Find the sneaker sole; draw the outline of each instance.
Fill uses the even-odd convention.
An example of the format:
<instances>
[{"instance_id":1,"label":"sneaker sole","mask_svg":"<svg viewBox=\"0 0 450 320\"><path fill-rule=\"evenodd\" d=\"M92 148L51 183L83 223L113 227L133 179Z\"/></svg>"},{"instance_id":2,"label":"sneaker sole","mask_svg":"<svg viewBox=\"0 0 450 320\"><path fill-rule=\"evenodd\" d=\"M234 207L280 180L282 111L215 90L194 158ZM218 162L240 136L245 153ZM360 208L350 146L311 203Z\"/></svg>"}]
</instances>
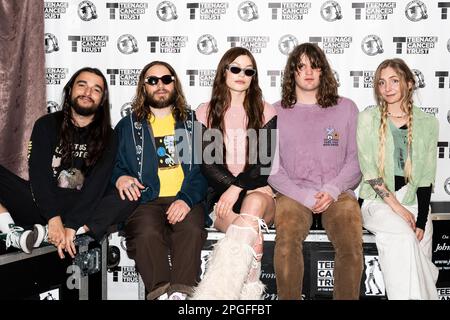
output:
<instances>
[{"instance_id":1,"label":"sneaker sole","mask_svg":"<svg viewBox=\"0 0 450 320\"><path fill-rule=\"evenodd\" d=\"M40 246L44 239L45 233L45 227L39 224L35 224L33 230L37 235L37 237L34 243L33 247L36 248Z\"/></svg>"},{"instance_id":2,"label":"sneaker sole","mask_svg":"<svg viewBox=\"0 0 450 320\"><path fill-rule=\"evenodd\" d=\"M29 243L27 244L29 236L32 232L31 230L25 230L20 237L19 242L19 244L23 252L28 253L28 254L31 253L33 248L32 243Z\"/></svg>"}]
</instances>

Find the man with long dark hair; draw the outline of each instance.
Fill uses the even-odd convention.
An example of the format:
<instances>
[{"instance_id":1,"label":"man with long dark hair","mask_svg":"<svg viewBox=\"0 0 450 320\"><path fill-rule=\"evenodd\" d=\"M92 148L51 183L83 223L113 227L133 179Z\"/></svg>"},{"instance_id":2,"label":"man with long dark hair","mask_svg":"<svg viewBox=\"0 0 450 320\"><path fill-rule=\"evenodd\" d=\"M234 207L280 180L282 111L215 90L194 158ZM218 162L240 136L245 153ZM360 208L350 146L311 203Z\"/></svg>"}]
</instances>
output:
<instances>
[{"instance_id":1,"label":"man with long dark hair","mask_svg":"<svg viewBox=\"0 0 450 320\"><path fill-rule=\"evenodd\" d=\"M110 225L123 219L122 214L130 213L132 209L127 209L134 203L121 200L114 188L109 189L115 192L107 193L117 148L117 140L111 127L109 99L109 94L106 79L99 69L87 67L77 71L64 87L62 110L42 117L35 122L29 145L29 182L21 179L0 165L0 235L5 238L7 247L12 246L29 253L45 241L57 246L59 255L63 259L65 250L72 258L76 253L74 239L76 234L88 233L97 240L101 239ZM31 226L30 230L23 229Z\"/></svg>"},{"instance_id":2,"label":"man with long dark hair","mask_svg":"<svg viewBox=\"0 0 450 320\"><path fill-rule=\"evenodd\" d=\"M330 66L322 50L316 45L305 43L295 47L289 57L285 68L282 91L282 99L275 104L278 115L280 165L269 178L269 184L278 191L276 199L275 225L277 230L274 257L278 296L281 299L301 299L304 268L303 253L303 242L307 236L313 220L313 214L321 214L322 223L335 250L333 299L358 299L363 266L362 257L362 231L361 212L353 191L361 180L361 174L358 162L356 140L356 129L358 110L354 102L346 98L337 96L337 84Z\"/></svg>"},{"instance_id":3,"label":"man with long dark hair","mask_svg":"<svg viewBox=\"0 0 450 320\"><path fill-rule=\"evenodd\" d=\"M181 83L174 69L167 62L155 61L146 65L141 72L132 106L134 111L118 123L115 129L119 140L118 156L113 173L112 180L123 199L140 204L126 222L125 229L128 256L134 259L148 292L147 299L185 299L199 278L201 260L200 255L207 233L204 228L204 209L202 203L206 195L207 183L200 171L198 162L194 161L194 130L195 114L188 107L182 90ZM170 262L167 256L170 251Z\"/></svg>"}]
</instances>

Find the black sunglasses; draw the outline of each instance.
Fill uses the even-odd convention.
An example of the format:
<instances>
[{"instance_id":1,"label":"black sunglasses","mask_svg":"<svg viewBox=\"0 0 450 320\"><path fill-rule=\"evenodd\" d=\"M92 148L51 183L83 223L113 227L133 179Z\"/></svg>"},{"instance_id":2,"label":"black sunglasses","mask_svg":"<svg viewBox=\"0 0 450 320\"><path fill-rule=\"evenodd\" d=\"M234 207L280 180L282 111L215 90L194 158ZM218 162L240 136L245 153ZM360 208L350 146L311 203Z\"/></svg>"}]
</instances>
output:
<instances>
[{"instance_id":1,"label":"black sunglasses","mask_svg":"<svg viewBox=\"0 0 450 320\"><path fill-rule=\"evenodd\" d=\"M175 77L171 75L164 75L160 77L152 76L150 76L146 78L145 79L145 83L150 84L148 85L154 86L161 80L163 84L167 85L175 81Z\"/></svg>"},{"instance_id":2,"label":"black sunglasses","mask_svg":"<svg viewBox=\"0 0 450 320\"><path fill-rule=\"evenodd\" d=\"M243 71L246 76L251 77L255 75L256 74L256 70L252 68L242 68L235 66L230 66L230 65L226 67L230 72L234 74L238 74L242 72Z\"/></svg>"}]
</instances>

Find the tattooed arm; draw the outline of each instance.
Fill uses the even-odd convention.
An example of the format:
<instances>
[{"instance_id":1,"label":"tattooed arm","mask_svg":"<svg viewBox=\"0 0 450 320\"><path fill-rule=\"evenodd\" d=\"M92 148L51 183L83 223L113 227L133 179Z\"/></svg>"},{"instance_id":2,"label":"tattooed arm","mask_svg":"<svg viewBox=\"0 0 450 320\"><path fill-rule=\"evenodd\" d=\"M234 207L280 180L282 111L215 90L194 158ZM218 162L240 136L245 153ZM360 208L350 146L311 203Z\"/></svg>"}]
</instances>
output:
<instances>
[{"instance_id":1,"label":"tattooed arm","mask_svg":"<svg viewBox=\"0 0 450 320\"><path fill-rule=\"evenodd\" d=\"M371 186L377 194L379 196L383 199L390 196L391 193L389 192L384 184L384 182L382 178L380 177L375 179L369 180L367 181Z\"/></svg>"},{"instance_id":2,"label":"tattooed arm","mask_svg":"<svg viewBox=\"0 0 450 320\"><path fill-rule=\"evenodd\" d=\"M403 206L398 200L393 193L388 190L383 180L384 179L380 177L366 181L373 188L377 195L385 201L385 203L389 205L393 211L405 220L411 227L414 231L416 228L415 223L415 219L412 213Z\"/></svg>"}]
</instances>

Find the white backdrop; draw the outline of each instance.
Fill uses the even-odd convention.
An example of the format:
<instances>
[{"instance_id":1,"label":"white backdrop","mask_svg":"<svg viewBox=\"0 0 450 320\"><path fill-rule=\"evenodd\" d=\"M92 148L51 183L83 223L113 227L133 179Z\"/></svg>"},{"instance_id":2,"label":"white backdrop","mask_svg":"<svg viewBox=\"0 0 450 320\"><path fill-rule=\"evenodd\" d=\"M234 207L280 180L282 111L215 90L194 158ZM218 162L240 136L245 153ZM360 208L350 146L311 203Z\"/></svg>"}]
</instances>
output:
<instances>
[{"instance_id":1,"label":"white backdrop","mask_svg":"<svg viewBox=\"0 0 450 320\"><path fill-rule=\"evenodd\" d=\"M245 46L255 54L258 65L260 83L266 100L271 103L280 99L280 80L288 54L297 43L316 42L325 50L340 84L339 93L354 100L361 110L374 104L372 84L373 73L379 63L386 58L401 57L414 69L420 88L415 98L417 104L438 117L441 126L438 151L438 169L435 192L432 197L433 202L450 202L450 148L450 1L418 1L400 0L388 2L338 1L249 1L231 0L226 2L150 1L65 0L67 1L45 1L47 105L49 112L59 108L63 86L74 72L84 66L99 67L107 77L110 86L113 122L114 126L128 110L141 68L151 60L163 60L173 65L181 79L188 101L193 109L209 99L215 69L223 53L232 46ZM447 213L450 206L445 206Z\"/></svg>"}]
</instances>

